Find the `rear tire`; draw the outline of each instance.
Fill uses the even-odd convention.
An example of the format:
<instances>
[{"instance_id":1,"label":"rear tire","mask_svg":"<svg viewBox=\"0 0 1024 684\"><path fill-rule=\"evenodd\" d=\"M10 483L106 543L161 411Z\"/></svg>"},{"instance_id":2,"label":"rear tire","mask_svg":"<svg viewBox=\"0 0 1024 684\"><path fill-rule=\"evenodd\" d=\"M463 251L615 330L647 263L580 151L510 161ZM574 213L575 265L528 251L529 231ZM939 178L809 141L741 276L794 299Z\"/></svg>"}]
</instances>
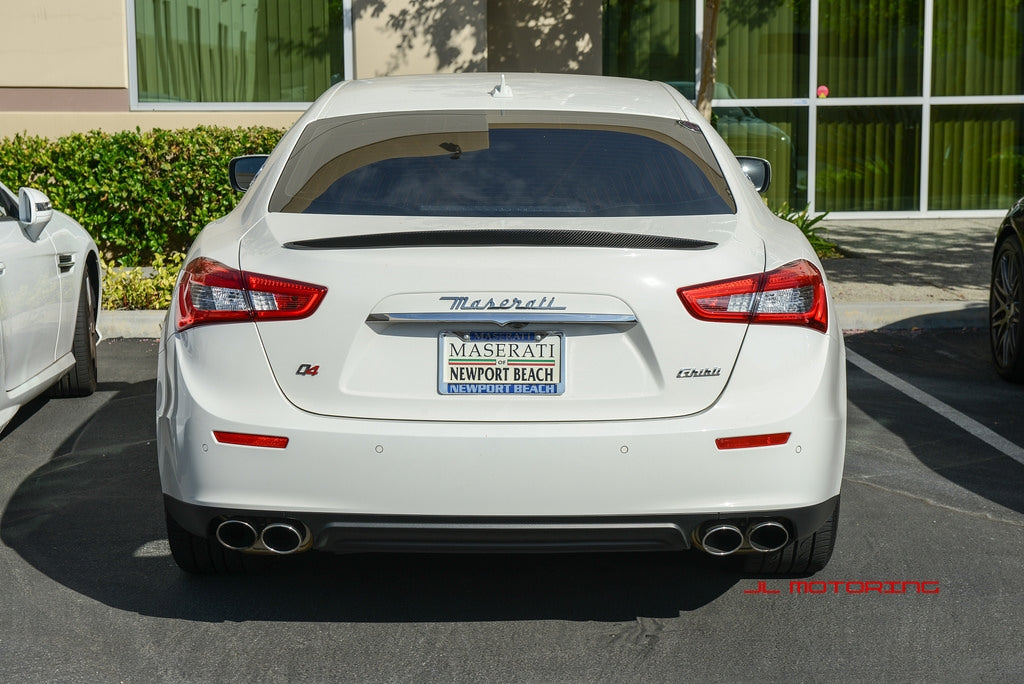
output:
<instances>
[{"instance_id":1,"label":"rear tire","mask_svg":"<svg viewBox=\"0 0 1024 684\"><path fill-rule=\"evenodd\" d=\"M272 559L267 557L241 553L224 547L214 539L196 536L181 526L165 511L169 547L174 560L181 570L194 574L238 575L249 574L259 574L267 569Z\"/></svg>"},{"instance_id":2,"label":"rear tire","mask_svg":"<svg viewBox=\"0 0 1024 684\"><path fill-rule=\"evenodd\" d=\"M793 540L777 551L766 553L747 553L737 557L741 564L741 570L746 573L761 575L797 576L813 574L823 569L831 559L838 530L839 502L838 497L833 512L817 531L803 540Z\"/></svg>"},{"instance_id":3,"label":"rear tire","mask_svg":"<svg viewBox=\"0 0 1024 684\"><path fill-rule=\"evenodd\" d=\"M96 314L91 281L85 272L80 290L72 348L75 364L57 383L50 388L49 395L57 397L81 397L91 395L97 387Z\"/></svg>"},{"instance_id":4,"label":"rear tire","mask_svg":"<svg viewBox=\"0 0 1024 684\"><path fill-rule=\"evenodd\" d=\"M1014 234L998 244L993 263L989 308L989 327L992 356L999 375L1013 382L1024 382L1024 255L1020 242Z\"/></svg>"}]
</instances>

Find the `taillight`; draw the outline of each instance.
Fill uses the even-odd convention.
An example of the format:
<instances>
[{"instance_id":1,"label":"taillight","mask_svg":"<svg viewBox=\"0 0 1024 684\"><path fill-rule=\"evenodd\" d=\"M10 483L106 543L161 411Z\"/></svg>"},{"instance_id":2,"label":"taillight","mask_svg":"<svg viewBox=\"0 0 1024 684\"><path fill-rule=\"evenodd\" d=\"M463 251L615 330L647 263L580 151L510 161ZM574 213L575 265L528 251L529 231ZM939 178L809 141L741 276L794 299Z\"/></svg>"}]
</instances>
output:
<instances>
[{"instance_id":1,"label":"taillight","mask_svg":"<svg viewBox=\"0 0 1024 684\"><path fill-rule=\"evenodd\" d=\"M180 331L188 328L210 323L283 319L299 319L309 316L316 310L327 291L326 287L265 275L235 270L215 260L202 257L192 261L184 268L174 308L176 330Z\"/></svg>"},{"instance_id":2,"label":"taillight","mask_svg":"<svg viewBox=\"0 0 1024 684\"><path fill-rule=\"evenodd\" d=\"M797 260L767 273L744 276L695 286L679 288L677 294L689 313L698 319L712 321L801 325L825 332L828 324L828 312L822 276L816 267L806 260Z\"/></svg>"}]
</instances>

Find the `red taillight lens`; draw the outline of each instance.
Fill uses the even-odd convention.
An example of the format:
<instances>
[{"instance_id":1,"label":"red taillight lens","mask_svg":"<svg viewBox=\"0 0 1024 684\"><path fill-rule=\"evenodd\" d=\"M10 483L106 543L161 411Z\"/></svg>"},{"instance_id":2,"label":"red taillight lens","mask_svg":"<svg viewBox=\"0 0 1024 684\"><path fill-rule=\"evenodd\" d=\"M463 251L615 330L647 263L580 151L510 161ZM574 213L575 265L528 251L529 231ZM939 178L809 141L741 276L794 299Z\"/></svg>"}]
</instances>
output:
<instances>
[{"instance_id":1,"label":"red taillight lens","mask_svg":"<svg viewBox=\"0 0 1024 684\"><path fill-rule=\"evenodd\" d=\"M214 431L213 433L217 442L227 444L282 449L287 447L289 440L287 437L220 431Z\"/></svg>"},{"instance_id":2,"label":"red taillight lens","mask_svg":"<svg viewBox=\"0 0 1024 684\"><path fill-rule=\"evenodd\" d=\"M678 296L690 314L700 320L734 322L803 325L825 333L828 322L828 313L822 276L816 267L806 260L798 260L769 272L677 289Z\"/></svg>"},{"instance_id":3,"label":"red taillight lens","mask_svg":"<svg viewBox=\"0 0 1024 684\"><path fill-rule=\"evenodd\" d=\"M775 446L785 444L788 442L791 433L787 432L783 433L779 433L723 438L715 439L717 448L722 450Z\"/></svg>"},{"instance_id":4,"label":"red taillight lens","mask_svg":"<svg viewBox=\"0 0 1024 684\"><path fill-rule=\"evenodd\" d=\"M209 323L282 319L299 319L311 315L319 305L327 291L326 287L232 269L217 261L202 257L192 261L185 267L177 293L175 308L175 327L178 331Z\"/></svg>"}]
</instances>

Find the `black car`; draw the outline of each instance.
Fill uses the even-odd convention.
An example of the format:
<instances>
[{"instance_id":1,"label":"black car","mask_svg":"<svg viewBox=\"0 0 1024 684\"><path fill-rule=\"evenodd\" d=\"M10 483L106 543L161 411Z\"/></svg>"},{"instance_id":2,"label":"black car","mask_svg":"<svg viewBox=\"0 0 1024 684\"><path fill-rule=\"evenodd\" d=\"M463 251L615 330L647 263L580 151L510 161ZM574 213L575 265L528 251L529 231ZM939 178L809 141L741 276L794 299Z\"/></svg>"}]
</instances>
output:
<instances>
[{"instance_id":1,"label":"black car","mask_svg":"<svg viewBox=\"0 0 1024 684\"><path fill-rule=\"evenodd\" d=\"M1001 223L997 234L993 258L989 310L989 325L992 354L997 370L1002 377L1014 382L1024 382L1024 336L1022 316L1024 309L1024 196L1015 203Z\"/></svg>"}]
</instances>

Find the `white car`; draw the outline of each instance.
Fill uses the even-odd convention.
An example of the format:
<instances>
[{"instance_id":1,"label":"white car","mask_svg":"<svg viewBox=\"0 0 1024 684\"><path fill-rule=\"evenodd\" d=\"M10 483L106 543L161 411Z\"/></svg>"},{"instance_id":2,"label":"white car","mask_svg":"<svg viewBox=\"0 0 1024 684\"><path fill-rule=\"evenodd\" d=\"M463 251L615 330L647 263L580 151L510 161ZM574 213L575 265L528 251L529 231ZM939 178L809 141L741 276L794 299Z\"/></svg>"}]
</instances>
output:
<instances>
[{"instance_id":1,"label":"white car","mask_svg":"<svg viewBox=\"0 0 1024 684\"><path fill-rule=\"evenodd\" d=\"M384 78L340 83L315 102L268 157L238 158L231 165L232 184L246 191L235 211L201 231L185 261L161 340L157 381L158 453L171 551L180 567L189 572L238 572L260 567L262 559L314 549L334 552L703 550L760 573L812 573L827 564L835 539L845 447L846 405L844 345L820 262L798 228L773 216L757 193L767 185L769 166L759 159L738 160L683 96L666 84L592 76L460 74Z\"/></svg>"},{"instance_id":2,"label":"white car","mask_svg":"<svg viewBox=\"0 0 1024 684\"><path fill-rule=\"evenodd\" d=\"M48 390L55 396L86 396L96 388L96 321L100 298L100 274L97 245L81 225L61 212L55 211L46 195L35 189L21 188L17 197L4 185L0 183L0 382L0 431L8 424L21 406Z\"/></svg>"}]
</instances>

